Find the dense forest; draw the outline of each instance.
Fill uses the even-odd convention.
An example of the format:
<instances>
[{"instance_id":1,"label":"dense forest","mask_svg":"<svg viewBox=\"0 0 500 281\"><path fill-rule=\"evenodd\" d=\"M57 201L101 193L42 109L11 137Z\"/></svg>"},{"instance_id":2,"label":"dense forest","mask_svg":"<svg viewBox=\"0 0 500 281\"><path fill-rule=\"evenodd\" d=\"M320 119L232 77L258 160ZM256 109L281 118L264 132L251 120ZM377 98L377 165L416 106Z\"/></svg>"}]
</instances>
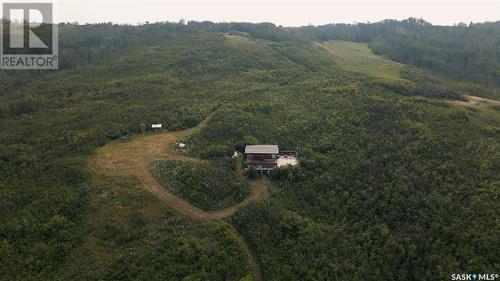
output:
<instances>
[{"instance_id":1,"label":"dense forest","mask_svg":"<svg viewBox=\"0 0 500 281\"><path fill-rule=\"evenodd\" d=\"M288 28L267 24L191 22L146 24L139 26L106 24L86 25L66 24L60 25L60 71L0 71L0 280L253 280L251 268L233 227L246 239L266 280L447 280L452 272L498 272L500 250L499 197L500 187L500 106L470 107L466 101L473 95L499 100L499 22L446 27L434 26L417 19L368 24ZM209 223L182 217L147 191L135 178L96 178L88 160L101 145L139 132L139 124L160 122L170 131L193 127L211 113L213 117L201 131L185 139L191 156L203 159L202 163L185 168L180 186L189 186L185 195L207 209L225 206L247 195L247 184L233 173L230 157L235 150L242 151L245 144L275 144L299 149L300 167L279 169L270 176L273 185L268 198L245 208L226 220ZM340 40L366 43L376 53L406 64L393 80L344 69L322 42ZM201 191L196 183L206 178L208 188ZM216 185L224 177L225 187Z\"/></svg>"}]
</instances>

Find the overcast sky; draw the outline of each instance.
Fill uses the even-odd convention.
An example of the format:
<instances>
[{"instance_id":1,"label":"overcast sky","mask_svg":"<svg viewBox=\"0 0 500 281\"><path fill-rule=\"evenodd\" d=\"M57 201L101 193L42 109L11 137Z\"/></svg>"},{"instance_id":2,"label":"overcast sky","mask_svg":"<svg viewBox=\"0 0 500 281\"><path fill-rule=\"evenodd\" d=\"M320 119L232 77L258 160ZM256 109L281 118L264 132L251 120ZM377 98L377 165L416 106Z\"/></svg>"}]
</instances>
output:
<instances>
[{"instance_id":1,"label":"overcast sky","mask_svg":"<svg viewBox=\"0 0 500 281\"><path fill-rule=\"evenodd\" d=\"M434 24L443 25L450 25L462 22L468 23L473 22L496 21L500 20L500 0L464 0L460 1L444 0L318 0L309 1L259 0L254 1L242 0L223 1L203 0L187 0L183 1L175 0L56 0L59 22L76 22L83 23L108 22L138 24L147 21L153 22L160 21L177 21L181 19L201 21L206 20L217 22L241 21L248 22L269 22L285 26L317 25L329 23L340 23L373 22L385 19L404 19L410 17L422 18Z\"/></svg>"}]
</instances>

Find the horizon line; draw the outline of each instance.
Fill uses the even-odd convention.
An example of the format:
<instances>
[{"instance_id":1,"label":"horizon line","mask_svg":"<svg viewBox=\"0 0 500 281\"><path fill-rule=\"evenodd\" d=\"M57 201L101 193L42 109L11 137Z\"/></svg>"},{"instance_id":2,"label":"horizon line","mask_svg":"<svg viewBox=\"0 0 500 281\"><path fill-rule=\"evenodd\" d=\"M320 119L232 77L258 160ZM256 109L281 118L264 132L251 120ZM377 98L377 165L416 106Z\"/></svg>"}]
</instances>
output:
<instances>
[{"instance_id":1,"label":"horizon line","mask_svg":"<svg viewBox=\"0 0 500 281\"><path fill-rule=\"evenodd\" d=\"M492 21L489 20L483 21L456 22L451 24L435 24L421 17L407 17L409 18L401 19L387 18L382 20L374 21L335 22L331 22L322 24L291 25L284 25L269 21L258 21L260 22L252 21L226 21L202 20L193 20L182 18L175 21L167 20L151 21L147 20L134 22L106 21L91 21L86 22L72 21L61 21L53 24L93 25L104 24L131 26L137 26L153 24L162 24L166 23L183 25L187 25L190 23L202 23L207 22L215 24L228 24L235 23L258 24L272 24L277 27L290 28L313 27L317 27L331 25L349 25L372 24L382 23L387 21L402 22L411 19L421 20L433 26L442 27L453 27L466 25L467 26L477 24L484 24L500 22L500 20ZM9 20L4 19L0 17L2 23ZM35 21L34 21L29 24L40 23ZM20 23L15 21L13 22Z\"/></svg>"}]
</instances>

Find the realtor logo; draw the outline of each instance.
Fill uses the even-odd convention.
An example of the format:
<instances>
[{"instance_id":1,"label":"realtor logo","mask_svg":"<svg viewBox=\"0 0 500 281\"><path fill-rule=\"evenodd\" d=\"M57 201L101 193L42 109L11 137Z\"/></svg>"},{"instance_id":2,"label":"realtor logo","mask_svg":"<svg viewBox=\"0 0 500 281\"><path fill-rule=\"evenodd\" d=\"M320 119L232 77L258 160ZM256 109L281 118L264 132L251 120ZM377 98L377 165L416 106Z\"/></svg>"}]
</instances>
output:
<instances>
[{"instance_id":1,"label":"realtor logo","mask_svg":"<svg viewBox=\"0 0 500 281\"><path fill-rule=\"evenodd\" d=\"M54 23L53 4L49 2L26 3L16 2L4 2L2 5L2 33L0 45L0 69L58 69L58 38L57 25Z\"/></svg>"}]
</instances>

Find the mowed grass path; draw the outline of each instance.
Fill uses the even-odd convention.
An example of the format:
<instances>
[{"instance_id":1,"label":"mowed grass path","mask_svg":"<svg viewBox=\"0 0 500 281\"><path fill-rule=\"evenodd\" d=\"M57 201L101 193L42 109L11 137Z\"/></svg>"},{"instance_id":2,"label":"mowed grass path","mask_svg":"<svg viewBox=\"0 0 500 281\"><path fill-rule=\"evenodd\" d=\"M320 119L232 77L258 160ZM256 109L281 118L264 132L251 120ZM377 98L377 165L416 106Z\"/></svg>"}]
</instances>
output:
<instances>
[{"instance_id":1,"label":"mowed grass path","mask_svg":"<svg viewBox=\"0 0 500 281\"><path fill-rule=\"evenodd\" d=\"M190 156L174 148L176 139L196 133L206 125L211 116L209 116L196 127L181 131L142 135L133 137L130 141L124 142L114 141L99 149L94 157L89 160L89 165L98 176L107 177L134 177L141 182L145 188L179 213L193 219L217 222L232 215L240 209L255 201L268 197L269 180L263 178L250 183L252 190L249 196L242 201L230 207L215 211L205 211L194 206L187 201L173 194L166 188L156 181L151 170L151 166L154 160L165 159L172 159L194 161L204 161ZM263 280L260 268L246 240L233 226L229 225L232 232L240 241L254 275L256 281Z\"/></svg>"},{"instance_id":2,"label":"mowed grass path","mask_svg":"<svg viewBox=\"0 0 500 281\"><path fill-rule=\"evenodd\" d=\"M258 180L250 183L252 190L249 196L237 204L230 207L215 211L205 211L194 206L187 201L173 194L166 188L156 181L151 170L151 166L154 160L169 159L196 161L202 161L202 160L189 156L175 148L175 142L178 138L190 135L200 130L208 121L210 117L208 117L197 126L186 130L136 136L126 142L112 142L97 150L96 156L90 160L90 165L96 173L102 176L116 176L127 177L132 176L139 180L143 185L147 189L180 213L193 219L212 220L220 220L230 216L238 210L252 202L267 197L269 181L265 179Z\"/></svg>"},{"instance_id":3,"label":"mowed grass path","mask_svg":"<svg viewBox=\"0 0 500 281\"><path fill-rule=\"evenodd\" d=\"M404 65L374 54L366 43L361 43L335 40L324 42L320 45L327 49L333 57L334 61L342 68L349 71L367 74L367 75L390 80L401 80L400 71L404 69Z\"/></svg>"}]
</instances>

